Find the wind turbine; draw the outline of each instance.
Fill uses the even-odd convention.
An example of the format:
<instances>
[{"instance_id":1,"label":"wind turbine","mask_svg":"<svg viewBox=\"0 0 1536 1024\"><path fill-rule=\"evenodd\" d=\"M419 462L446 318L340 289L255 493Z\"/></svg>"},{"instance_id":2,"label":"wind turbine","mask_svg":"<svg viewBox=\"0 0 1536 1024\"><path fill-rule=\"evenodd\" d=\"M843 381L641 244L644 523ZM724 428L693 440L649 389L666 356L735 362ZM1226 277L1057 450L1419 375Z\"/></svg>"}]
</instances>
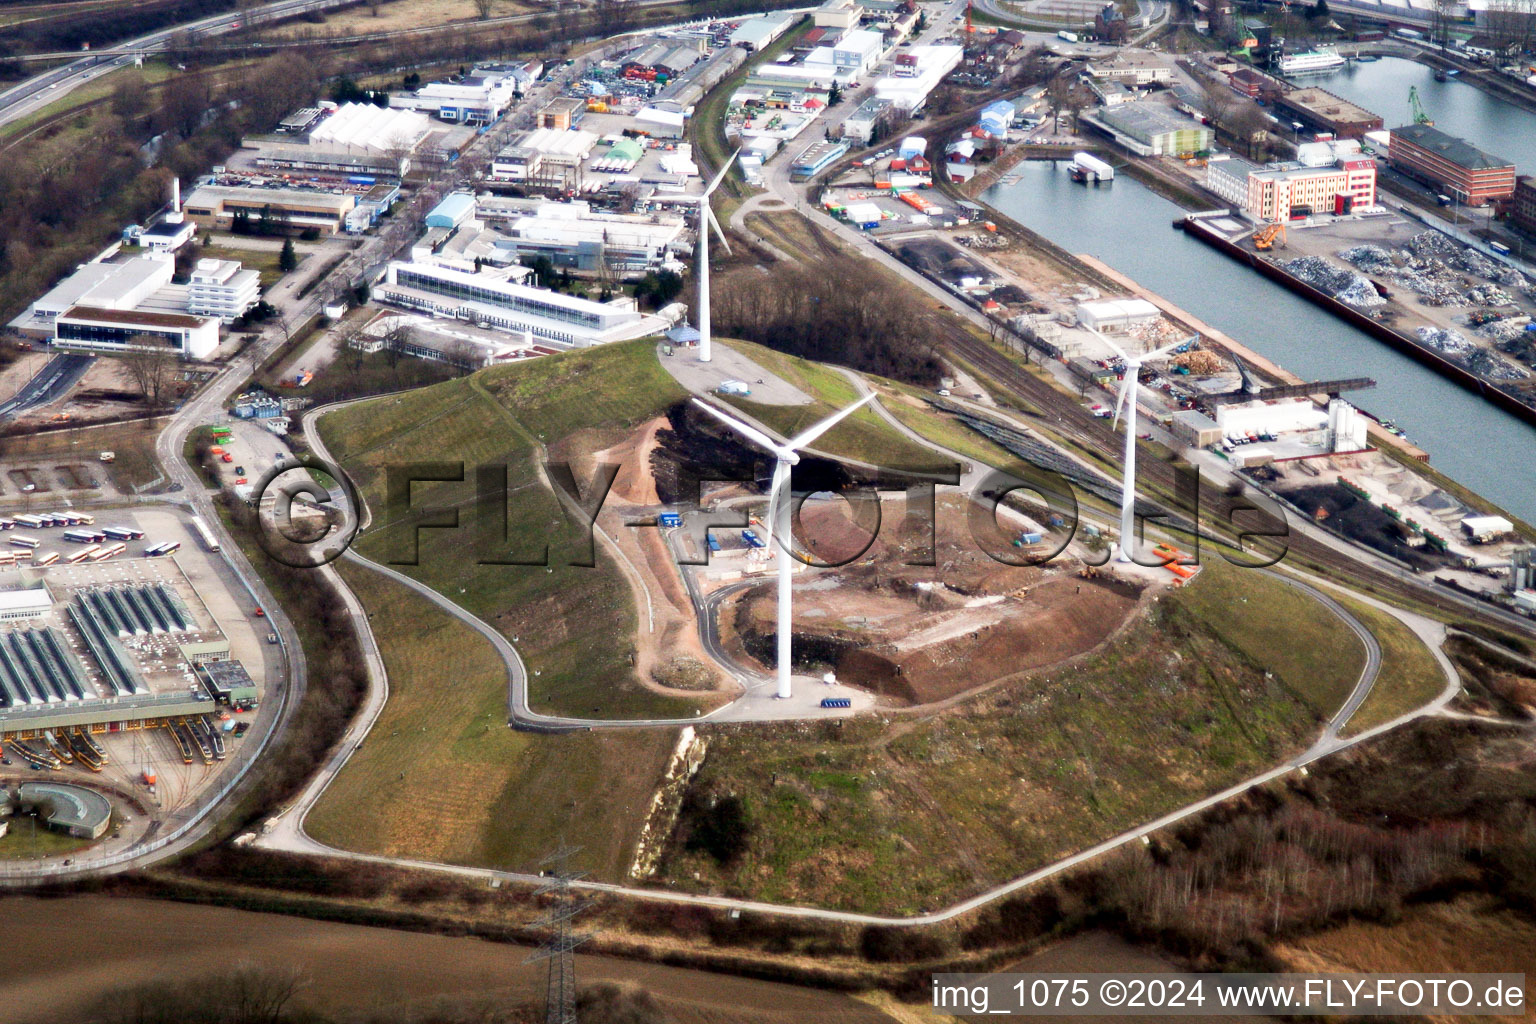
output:
<instances>
[{"instance_id":1,"label":"wind turbine","mask_svg":"<svg viewBox=\"0 0 1536 1024\"><path fill-rule=\"evenodd\" d=\"M1182 340L1144 354L1131 356L1106 336L1096 330L1092 332L1124 360L1126 368L1117 399L1112 429L1118 422L1121 413L1128 405L1120 520L1120 562L1133 562L1134 527L1135 469L1138 412L1135 391L1139 383L1139 374L1142 364L1165 355L1186 343Z\"/></svg>"},{"instance_id":2,"label":"wind turbine","mask_svg":"<svg viewBox=\"0 0 1536 1024\"><path fill-rule=\"evenodd\" d=\"M780 443L758 429L735 418L696 398L694 403L741 435L774 455L776 460L770 488L767 520L777 547L777 698L786 699L791 696L791 532L790 503L784 499L783 493L789 484L793 466L799 462L799 451L876 397L873 393L814 425L786 442Z\"/></svg>"},{"instance_id":3,"label":"wind turbine","mask_svg":"<svg viewBox=\"0 0 1536 1024\"><path fill-rule=\"evenodd\" d=\"M710 323L708 234L711 226L729 255L731 251L729 244L710 206L710 197L719 185L739 153L739 149L731 154L698 199L700 213L698 226L699 238L697 262L698 284L698 296L699 362L711 362L711 327Z\"/></svg>"}]
</instances>

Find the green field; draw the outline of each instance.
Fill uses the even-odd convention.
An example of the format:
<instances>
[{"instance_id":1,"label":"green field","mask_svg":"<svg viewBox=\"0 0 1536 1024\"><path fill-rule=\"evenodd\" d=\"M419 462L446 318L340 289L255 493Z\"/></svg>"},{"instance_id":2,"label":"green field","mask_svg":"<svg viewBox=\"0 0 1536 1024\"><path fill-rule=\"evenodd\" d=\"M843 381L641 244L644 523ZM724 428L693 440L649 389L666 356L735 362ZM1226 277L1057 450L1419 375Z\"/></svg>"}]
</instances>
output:
<instances>
[{"instance_id":1,"label":"green field","mask_svg":"<svg viewBox=\"0 0 1536 1024\"><path fill-rule=\"evenodd\" d=\"M768 405L733 396L722 396L722 400L743 410L784 436L790 437L857 400L860 395L852 383L835 368L786 355L750 342L731 340L724 343L740 351L768 370L815 398L811 404L795 406ZM816 450L890 468L915 470L935 467L943 461L933 452L901 435L875 412L866 408L856 413L814 443Z\"/></svg>"},{"instance_id":2,"label":"green field","mask_svg":"<svg viewBox=\"0 0 1536 1024\"><path fill-rule=\"evenodd\" d=\"M552 356L350 406L324 417L320 426L328 447L356 479L375 520L358 544L361 554L396 567L423 581L515 640L530 670L530 704L541 712L615 718L692 716L698 702L657 695L641 686L628 663L637 615L626 578L600 544L594 568L569 564L585 558L581 532L571 526L550 489L540 480L541 446L586 429L622 434L681 400L684 393L658 363L652 344L637 342ZM403 513L385 507L386 468L450 459L463 463L464 483L417 483L411 491L412 513ZM505 539L499 538L500 524L478 519L475 499L477 466L505 465L508 491ZM422 508L441 507L458 516L458 529L417 529ZM536 561L547 545L548 565L485 564L509 560Z\"/></svg>"},{"instance_id":3,"label":"green field","mask_svg":"<svg viewBox=\"0 0 1536 1024\"><path fill-rule=\"evenodd\" d=\"M424 598L362 566L340 562L343 576L367 609L386 664L390 688L389 699L375 727L308 816L305 829L318 840L350 851L531 872L562 837L583 848L574 865L607 880L623 881L650 800L676 740L676 730L634 730L546 735L515 731L506 726L506 672L490 645L469 627L438 610Z\"/></svg>"},{"instance_id":4,"label":"green field","mask_svg":"<svg viewBox=\"0 0 1536 1024\"><path fill-rule=\"evenodd\" d=\"M1365 648L1344 623L1315 599L1269 575L1231 565L1216 550L1203 551L1203 568L1197 579L1180 593L1180 602L1252 664L1271 671L1321 716L1330 717L1341 707L1359 679L1365 663Z\"/></svg>"},{"instance_id":5,"label":"green field","mask_svg":"<svg viewBox=\"0 0 1536 1024\"><path fill-rule=\"evenodd\" d=\"M1319 730L1323 716L1277 673L1273 678L1240 650L1238 638L1261 635L1269 615L1257 602L1232 610L1228 635L1219 635L1203 619L1207 596L1196 586L1161 596L1140 622L1098 652L1064 669L1039 671L949 711L927 717L776 726L705 728L712 748L693 785L696 806L730 793L742 799L750 831L744 854L724 868L706 853L685 849L686 818L663 864L663 876L680 888L726 891L759 898L902 914L938 907L1039 867L1278 763L1306 746Z\"/></svg>"},{"instance_id":6,"label":"green field","mask_svg":"<svg viewBox=\"0 0 1536 1024\"><path fill-rule=\"evenodd\" d=\"M240 262L248 269L254 269L259 272L262 289L270 288L286 275L279 267L280 251L219 245L208 245L201 248L200 253L201 257Z\"/></svg>"},{"instance_id":7,"label":"green field","mask_svg":"<svg viewBox=\"0 0 1536 1024\"><path fill-rule=\"evenodd\" d=\"M1382 648L1381 670L1370 694L1341 731L1343 735L1353 735L1422 707L1436 697L1446 685L1446 678L1437 660L1416 634L1394 616L1353 599L1339 598L1342 603L1373 632Z\"/></svg>"}]
</instances>

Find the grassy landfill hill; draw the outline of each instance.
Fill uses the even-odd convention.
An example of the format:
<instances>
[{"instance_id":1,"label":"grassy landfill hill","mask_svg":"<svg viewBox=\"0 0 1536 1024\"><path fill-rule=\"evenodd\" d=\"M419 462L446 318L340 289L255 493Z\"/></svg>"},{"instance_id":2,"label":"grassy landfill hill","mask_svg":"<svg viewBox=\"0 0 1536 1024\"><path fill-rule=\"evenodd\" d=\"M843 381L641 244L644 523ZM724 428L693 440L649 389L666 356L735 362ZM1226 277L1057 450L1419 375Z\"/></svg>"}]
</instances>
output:
<instances>
[{"instance_id":1,"label":"grassy landfill hill","mask_svg":"<svg viewBox=\"0 0 1536 1024\"><path fill-rule=\"evenodd\" d=\"M1140 615L1104 646L1070 663L1016 677L953 707L829 723L702 727L710 754L689 788L657 877L680 889L719 891L764 899L898 913L944 905L1051 861L1274 765L1308 745L1357 680L1365 655L1346 625L1315 600L1271 577L1235 569L1209 557L1193 585L1144 600ZM375 517L358 550L383 563L407 553L415 521L385 511L387 466L464 459L469 482L477 462L508 465L508 550L551 544L550 567L476 565L474 483L419 483L412 506L456 508L461 528L420 530L418 565L400 567L514 638L532 673L530 702L539 710L614 717L690 714L696 703L639 686L626 659L638 620L625 579L601 549L594 569L567 566L572 536L536 465L544 451L613 444L685 397L647 343L566 353L346 407L320 421L327 446L355 477ZM623 881L641 823L676 738L676 729L651 729L543 737L504 728L506 674L487 644L468 628L363 566L342 567L365 606L391 674L391 696L378 726L309 817L315 837L342 847L414 858L528 870L563 832L587 846L579 865L605 880ZM751 354L819 399L811 407L752 408L777 429L790 430L853 396L852 385L829 369L754 349ZM917 456L910 444L871 415L852 418L818 446L872 462ZM911 424L927 416L930 436L959 440L954 422L910 403L899 414Z\"/></svg>"}]
</instances>

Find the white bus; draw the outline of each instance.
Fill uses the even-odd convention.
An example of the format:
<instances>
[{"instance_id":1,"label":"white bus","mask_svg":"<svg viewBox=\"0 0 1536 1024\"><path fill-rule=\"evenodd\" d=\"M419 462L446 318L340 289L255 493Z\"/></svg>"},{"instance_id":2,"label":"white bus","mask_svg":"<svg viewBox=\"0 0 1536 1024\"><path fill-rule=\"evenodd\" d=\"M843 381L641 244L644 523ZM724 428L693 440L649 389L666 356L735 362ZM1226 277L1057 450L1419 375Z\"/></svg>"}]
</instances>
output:
<instances>
[{"instance_id":1,"label":"white bus","mask_svg":"<svg viewBox=\"0 0 1536 1024\"><path fill-rule=\"evenodd\" d=\"M200 516L194 515L189 518L192 525L209 552L216 552L220 550L220 546L218 540Z\"/></svg>"},{"instance_id":2,"label":"white bus","mask_svg":"<svg viewBox=\"0 0 1536 1024\"><path fill-rule=\"evenodd\" d=\"M99 546L94 546L72 553L64 559L69 564L77 564L91 558L100 550Z\"/></svg>"},{"instance_id":3,"label":"white bus","mask_svg":"<svg viewBox=\"0 0 1536 1024\"><path fill-rule=\"evenodd\" d=\"M47 552L34 557L33 564L36 566L46 566L54 564L58 561L60 556L57 552Z\"/></svg>"}]
</instances>

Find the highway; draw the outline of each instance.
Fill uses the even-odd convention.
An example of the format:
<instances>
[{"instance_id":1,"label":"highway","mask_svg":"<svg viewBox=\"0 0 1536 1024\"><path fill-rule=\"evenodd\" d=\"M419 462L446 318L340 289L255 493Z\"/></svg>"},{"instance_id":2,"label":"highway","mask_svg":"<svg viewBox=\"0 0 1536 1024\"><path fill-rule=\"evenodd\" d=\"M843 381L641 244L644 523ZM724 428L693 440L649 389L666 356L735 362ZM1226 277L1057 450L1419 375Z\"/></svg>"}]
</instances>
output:
<instances>
[{"instance_id":1,"label":"highway","mask_svg":"<svg viewBox=\"0 0 1536 1024\"><path fill-rule=\"evenodd\" d=\"M168 27L106 49L89 53L67 64L32 77L0 93L0 127L25 117L53 103L90 79L133 63L143 54L164 50L173 37L188 32L215 35L228 32L249 21L267 20L345 5L355 0L277 0L271 3L208 17L194 22Z\"/></svg>"},{"instance_id":2,"label":"highway","mask_svg":"<svg viewBox=\"0 0 1536 1024\"><path fill-rule=\"evenodd\" d=\"M94 356L77 354L56 354L14 396L0 404L0 420L8 419L36 407L46 405L60 398L74 386L94 362Z\"/></svg>"}]
</instances>

